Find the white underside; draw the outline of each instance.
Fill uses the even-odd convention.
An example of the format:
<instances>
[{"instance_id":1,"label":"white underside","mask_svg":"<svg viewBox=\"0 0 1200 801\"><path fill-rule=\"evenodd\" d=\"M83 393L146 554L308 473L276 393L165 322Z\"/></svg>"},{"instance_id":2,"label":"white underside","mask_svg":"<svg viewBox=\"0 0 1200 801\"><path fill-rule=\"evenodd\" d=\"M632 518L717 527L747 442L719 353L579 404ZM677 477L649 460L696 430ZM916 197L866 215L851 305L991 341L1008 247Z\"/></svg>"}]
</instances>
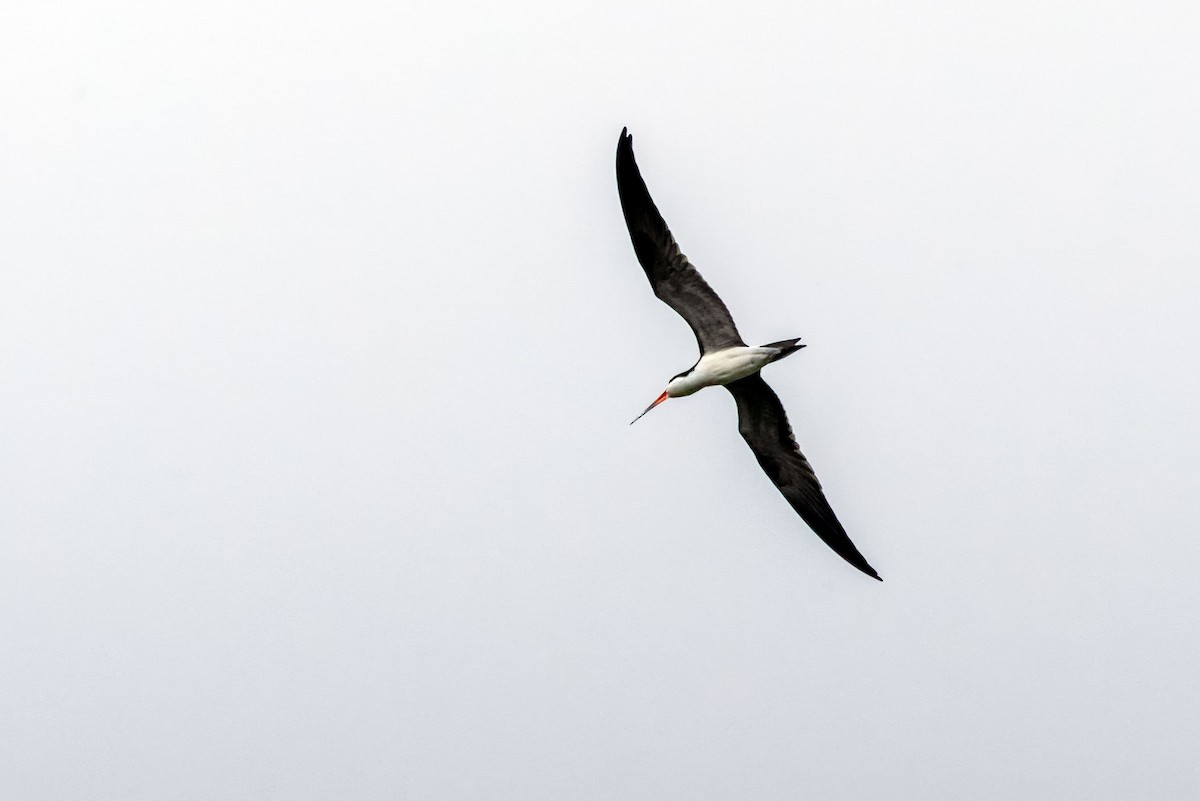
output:
<instances>
[{"instance_id":1,"label":"white underside","mask_svg":"<svg viewBox=\"0 0 1200 801\"><path fill-rule=\"evenodd\" d=\"M780 353L780 348L737 346L705 354L689 374L673 379L669 384L666 391L669 397L679 397L692 394L707 386L722 385L744 378L758 371Z\"/></svg>"}]
</instances>

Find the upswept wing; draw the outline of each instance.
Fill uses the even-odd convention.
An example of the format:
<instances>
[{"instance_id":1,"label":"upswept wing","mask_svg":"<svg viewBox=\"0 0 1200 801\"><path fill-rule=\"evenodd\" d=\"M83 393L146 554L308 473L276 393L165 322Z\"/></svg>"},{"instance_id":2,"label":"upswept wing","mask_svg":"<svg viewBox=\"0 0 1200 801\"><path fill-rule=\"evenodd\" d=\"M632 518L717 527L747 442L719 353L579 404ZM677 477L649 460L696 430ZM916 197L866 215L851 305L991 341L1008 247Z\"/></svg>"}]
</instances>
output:
<instances>
[{"instance_id":1,"label":"upswept wing","mask_svg":"<svg viewBox=\"0 0 1200 801\"><path fill-rule=\"evenodd\" d=\"M758 373L726 385L736 401L739 418L739 431L750 447L764 471L799 515L825 543L850 564L871 577L882 580L850 540L824 495L820 484L810 464L799 450L782 405L777 396Z\"/></svg>"},{"instance_id":2,"label":"upswept wing","mask_svg":"<svg viewBox=\"0 0 1200 801\"><path fill-rule=\"evenodd\" d=\"M618 144L616 159L617 184L622 208L636 255L650 282L655 295L681 315L693 330L701 353L744 344L726 306L681 252L666 224L651 198L634 158L631 135L624 128Z\"/></svg>"}]
</instances>

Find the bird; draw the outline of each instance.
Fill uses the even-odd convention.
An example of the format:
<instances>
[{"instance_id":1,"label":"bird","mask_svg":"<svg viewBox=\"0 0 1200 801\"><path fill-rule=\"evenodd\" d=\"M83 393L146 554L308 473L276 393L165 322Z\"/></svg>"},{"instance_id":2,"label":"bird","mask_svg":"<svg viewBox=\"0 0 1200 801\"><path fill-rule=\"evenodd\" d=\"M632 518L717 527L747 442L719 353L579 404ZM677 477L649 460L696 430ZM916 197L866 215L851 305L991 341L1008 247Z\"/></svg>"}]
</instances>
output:
<instances>
[{"instance_id":1,"label":"bird","mask_svg":"<svg viewBox=\"0 0 1200 801\"><path fill-rule=\"evenodd\" d=\"M873 579L883 580L854 545L835 514L810 463L800 451L781 401L760 374L763 367L781 360L805 347L798 337L756 347L746 346L726 305L683 254L652 199L635 160L632 135L623 128L616 150L616 175L619 198L635 254L656 296L684 318L695 335L700 355L695 365L671 378L664 390L630 425L667 400L687 396L711 386L725 386L736 402L739 431L768 477L813 532L848 563Z\"/></svg>"}]
</instances>

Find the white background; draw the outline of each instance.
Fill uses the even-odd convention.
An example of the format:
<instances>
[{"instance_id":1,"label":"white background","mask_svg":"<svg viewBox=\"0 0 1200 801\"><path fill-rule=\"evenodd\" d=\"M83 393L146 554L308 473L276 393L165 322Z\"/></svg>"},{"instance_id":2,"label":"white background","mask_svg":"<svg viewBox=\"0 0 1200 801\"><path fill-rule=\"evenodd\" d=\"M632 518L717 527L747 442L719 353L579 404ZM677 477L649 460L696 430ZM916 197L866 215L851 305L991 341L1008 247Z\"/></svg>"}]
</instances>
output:
<instances>
[{"instance_id":1,"label":"white background","mask_svg":"<svg viewBox=\"0 0 1200 801\"><path fill-rule=\"evenodd\" d=\"M1199 573L1200 9L1195 3L465 3L403 2L7 3L0 18L0 795L7 799L1180 799L1200 789ZM810 347L767 372L844 525L886 582L859 575L812 535L764 477L737 433L732 398L716 389L662 406L631 429L626 423L696 358L687 325L652 296L623 228L612 168L618 132L628 125L649 188L680 243L756 343L801 335Z\"/></svg>"}]
</instances>

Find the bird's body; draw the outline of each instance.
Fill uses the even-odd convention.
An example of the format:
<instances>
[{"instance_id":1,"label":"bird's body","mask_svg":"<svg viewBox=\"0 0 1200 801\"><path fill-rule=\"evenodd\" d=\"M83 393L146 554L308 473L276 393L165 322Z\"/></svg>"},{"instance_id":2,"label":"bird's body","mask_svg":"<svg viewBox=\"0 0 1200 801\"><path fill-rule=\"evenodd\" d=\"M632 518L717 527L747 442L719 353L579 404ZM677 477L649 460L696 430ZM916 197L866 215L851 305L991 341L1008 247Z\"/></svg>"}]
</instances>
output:
<instances>
[{"instance_id":1,"label":"bird's body","mask_svg":"<svg viewBox=\"0 0 1200 801\"><path fill-rule=\"evenodd\" d=\"M767 346L760 347L735 346L703 354L690 370L675 377L668 384L666 391L669 397L681 397L693 394L706 387L725 385L753 374L772 361L780 357L783 349Z\"/></svg>"},{"instance_id":2,"label":"bird's body","mask_svg":"<svg viewBox=\"0 0 1200 801\"><path fill-rule=\"evenodd\" d=\"M725 386L734 397L738 411L739 429L765 473L815 533L850 564L873 578L880 578L850 540L825 497L811 465L800 452L780 400L761 377L762 368L805 347L795 338L757 347L746 346L726 306L682 254L649 194L633 156L632 137L623 129L618 145L616 164L619 196L633 247L656 295L682 316L694 332L701 355L694 366L670 379L666 389L636 420L667 399L688 396L710 386Z\"/></svg>"}]
</instances>

